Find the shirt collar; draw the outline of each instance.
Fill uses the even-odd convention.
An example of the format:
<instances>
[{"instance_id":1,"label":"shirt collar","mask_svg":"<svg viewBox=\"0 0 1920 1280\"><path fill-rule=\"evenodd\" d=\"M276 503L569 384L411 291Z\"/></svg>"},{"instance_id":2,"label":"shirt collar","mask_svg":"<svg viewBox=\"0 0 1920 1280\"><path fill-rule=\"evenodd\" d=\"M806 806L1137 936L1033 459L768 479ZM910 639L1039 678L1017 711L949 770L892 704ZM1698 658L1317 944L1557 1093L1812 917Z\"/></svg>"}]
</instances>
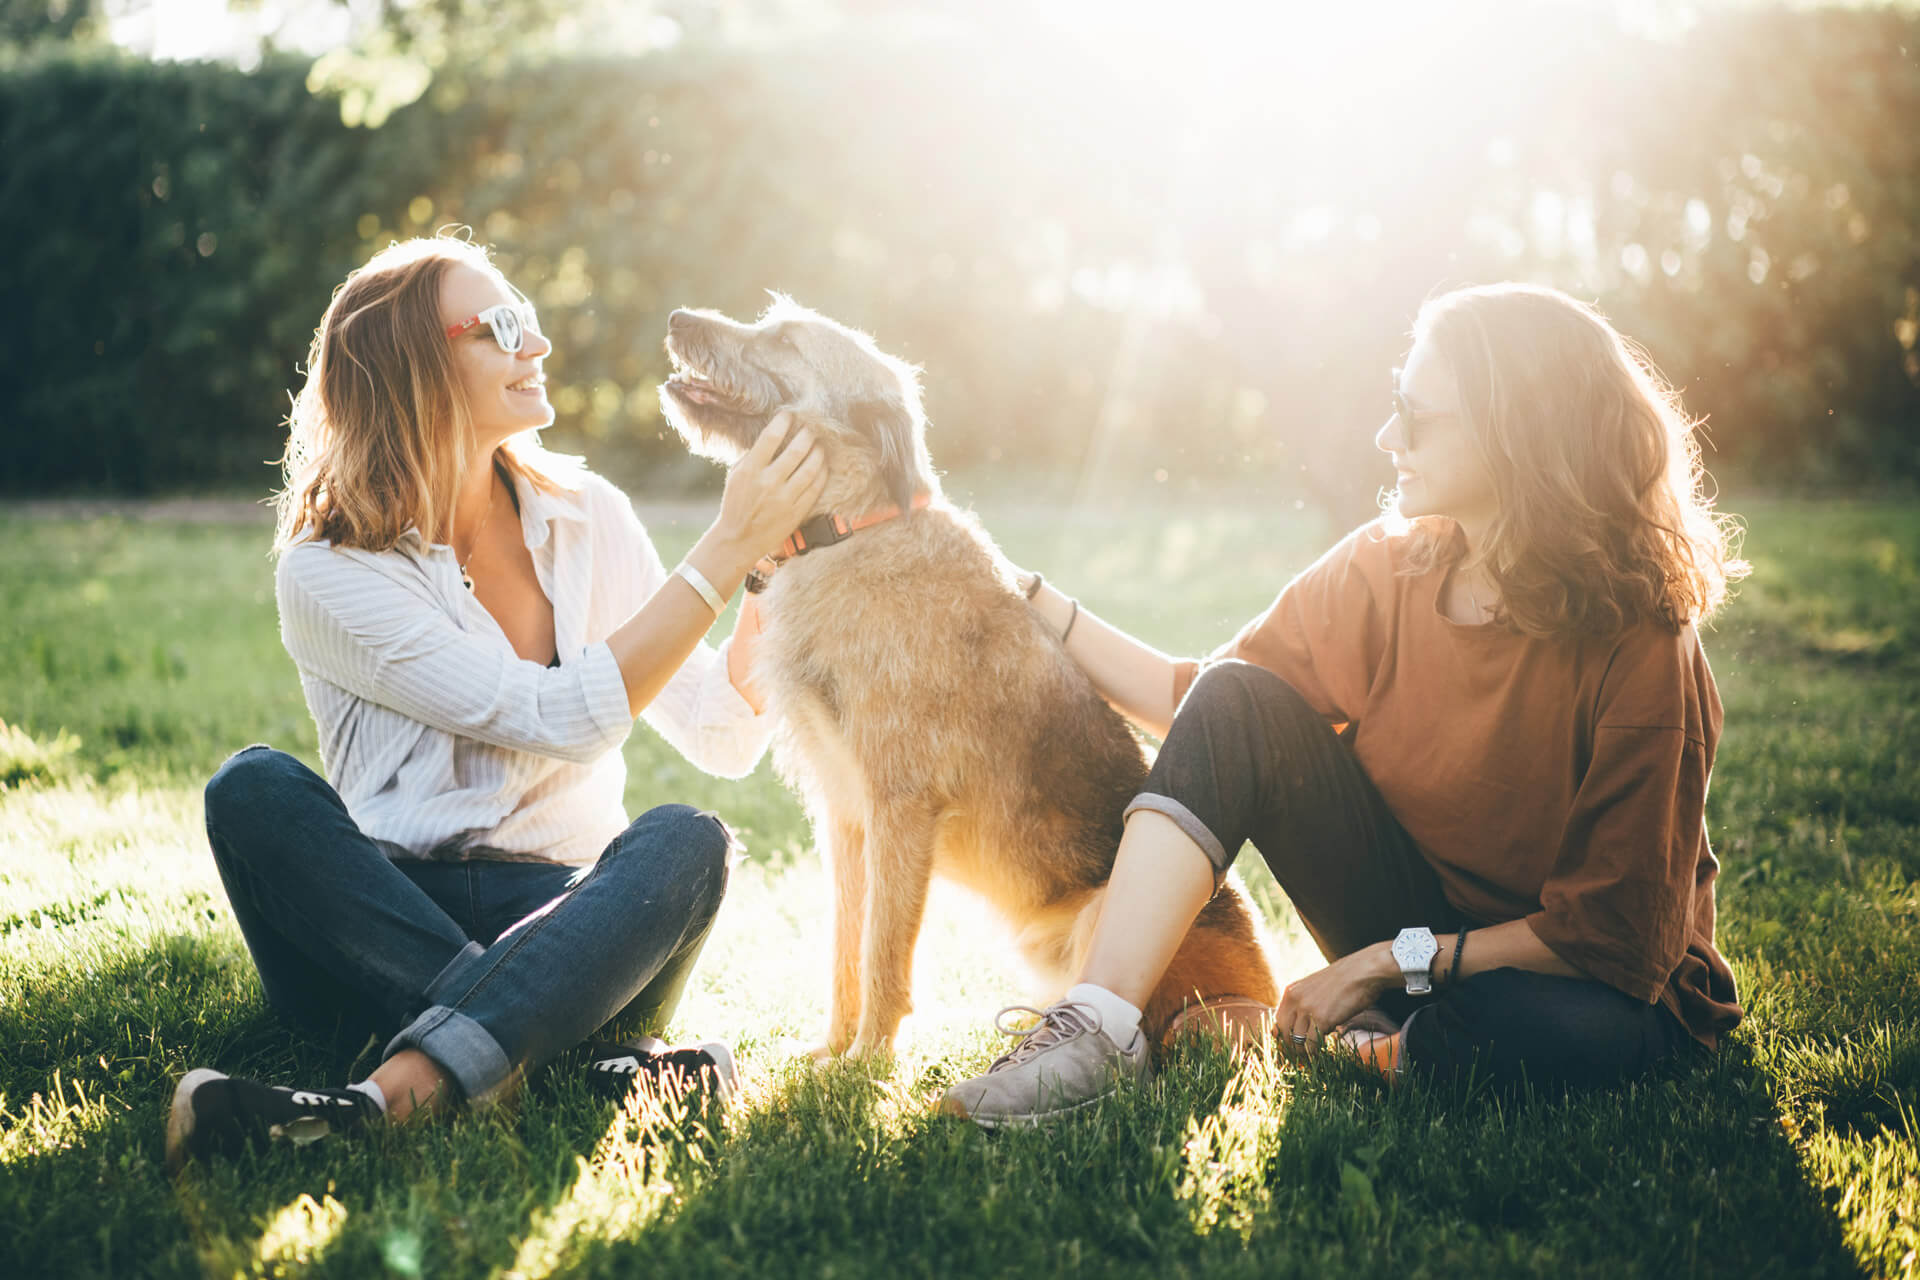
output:
<instances>
[{"instance_id":1,"label":"shirt collar","mask_svg":"<svg viewBox=\"0 0 1920 1280\"><path fill-rule=\"evenodd\" d=\"M519 502L523 532L529 550L539 548L548 541L552 523L563 520L582 525L587 521L583 492L551 491L516 477L515 495Z\"/></svg>"},{"instance_id":2,"label":"shirt collar","mask_svg":"<svg viewBox=\"0 0 1920 1280\"><path fill-rule=\"evenodd\" d=\"M587 524L584 492L551 491L515 477L514 492L520 508L522 529L526 545L531 550L546 544L554 521L567 521L581 525ZM430 552L435 547L428 543L417 525L410 525L398 538L397 545L409 545Z\"/></svg>"}]
</instances>

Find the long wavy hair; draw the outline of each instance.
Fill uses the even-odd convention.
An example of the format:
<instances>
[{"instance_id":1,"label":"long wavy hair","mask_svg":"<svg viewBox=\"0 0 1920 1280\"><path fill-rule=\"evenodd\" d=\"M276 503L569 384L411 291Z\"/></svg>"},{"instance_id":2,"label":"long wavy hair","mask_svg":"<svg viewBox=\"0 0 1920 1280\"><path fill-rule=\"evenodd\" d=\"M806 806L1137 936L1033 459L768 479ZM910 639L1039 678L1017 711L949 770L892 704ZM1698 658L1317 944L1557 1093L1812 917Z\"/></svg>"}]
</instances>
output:
<instances>
[{"instance_id":1,"label":"long wavy hair","mask_svg":"<svg viewBox=\"0 0 1920 1280\"><path fill-rule=\"evenodd\" d=\"M1692 421L1647 357L1593 308L1557 290L1516 283L1450 291L1425 303L1415 320L1414 339L1430 341L1450 366L1458 385L1461 412L1492 477L1498 513L1472 560L1490 573L1501 596L1501 619L1520 631L1535 636L1610 635L1639 620L1655 620L1672 629L1708 620L1749 566L1735 555L1738 521L1713 512ZM1416 537L1403 571L1422 574L1462 556L1460 540L1429 530Z\"/></svg>"},{"instance_id":2,"label":"long wavy hair","mask_svg":"<svg viewBox=\"0 0 1920 1280\"><path fill-rule=\"evenodd\" d=\"M282 464L285 485L276 496L276 554L301 541L325 540L338 547L386 551L411 527L432 544L450 539L455 501L471 455L471 417L440 317L440 287L453 265L464 264L500 277L485 248L445 235L393 243L349 275L333 296L309 349L306 381L295 397ZM554 492L577 485L578 461L548 453L531 430L512 437L496 451L492 462L508 476Z\"/></svg>"}]
</instances>

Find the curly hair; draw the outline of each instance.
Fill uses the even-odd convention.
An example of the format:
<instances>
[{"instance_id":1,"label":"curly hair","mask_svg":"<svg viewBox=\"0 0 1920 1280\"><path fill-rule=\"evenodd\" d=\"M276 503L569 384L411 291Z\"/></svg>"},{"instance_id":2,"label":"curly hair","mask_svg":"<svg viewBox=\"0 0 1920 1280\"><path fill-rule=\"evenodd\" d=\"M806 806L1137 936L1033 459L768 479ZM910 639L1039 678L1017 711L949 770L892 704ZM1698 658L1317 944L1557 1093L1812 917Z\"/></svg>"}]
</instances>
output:
<instances>
[{"instance_id":1,"label":"curly hair","mask_svg":"<svg viewBox=\"0 0 1920 1280\"><path fill-rule=\"evenodd\" d=\"M1427 301L1415 319L1414 340L1430 342L1449 365L1460 390L1460 410L1493 478L1497 515L1472 558L1489 571L1501 595L1501 619L1523 633L1539 636L1614 633L1640 620L1655 620L1674 630L1709 619L1749 566L1735 554L1738 521L1713 512L1691 420L1647 357L1592 307L1549 287L1503 284L1455 290ZM1416 536L1402 571L1421 574L1462 555L1459 540L1428 532Z\"/></svg>"},{"instance_id":2,"label":"curly hair","mask_svg":"<svg viewBox=\"0 0 1920 1280\"><path fill-rule=\"evenodd\" d=\"M393 243L355 271L336 289L309 349L306 381L295 397L282 460L284 486L276 495L276 553L298 542L319 539L338 547L386 551L411 527L432 544L450 538L454 501L470 461L470 415L440 319L440 291L448 271L459 263L500 277L484 247L443 234ZM546 452L531 429L505 442L493 457L502 472L552 492L572 488L578 476L576 461Z\"/></svg>"}]
</instances>

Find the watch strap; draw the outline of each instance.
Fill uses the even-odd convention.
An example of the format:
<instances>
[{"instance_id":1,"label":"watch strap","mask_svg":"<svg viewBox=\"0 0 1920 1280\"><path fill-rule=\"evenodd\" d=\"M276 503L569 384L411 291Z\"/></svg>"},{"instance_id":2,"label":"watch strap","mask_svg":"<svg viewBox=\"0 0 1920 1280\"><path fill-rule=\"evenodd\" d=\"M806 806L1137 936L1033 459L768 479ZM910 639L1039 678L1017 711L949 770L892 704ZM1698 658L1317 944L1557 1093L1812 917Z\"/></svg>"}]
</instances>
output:
<instances>
[{"instance_id":1,"label":"watch strap","mask_svg":"<svg viewBox=\"0 0 1920 1280\"><path fill-rule=\"evenodd\" d=\"M1430 929L1422 925L1401 930L1392 947L1392 953L1401 970L1407 995L1427 995L1433 991L1433 963L1439 952L1438 945ZM1426 948L1425 965L1418 969L1410 968L1407 960L1402 958L1403 948L1411 943Z\"/></svg>"}]
</instances>

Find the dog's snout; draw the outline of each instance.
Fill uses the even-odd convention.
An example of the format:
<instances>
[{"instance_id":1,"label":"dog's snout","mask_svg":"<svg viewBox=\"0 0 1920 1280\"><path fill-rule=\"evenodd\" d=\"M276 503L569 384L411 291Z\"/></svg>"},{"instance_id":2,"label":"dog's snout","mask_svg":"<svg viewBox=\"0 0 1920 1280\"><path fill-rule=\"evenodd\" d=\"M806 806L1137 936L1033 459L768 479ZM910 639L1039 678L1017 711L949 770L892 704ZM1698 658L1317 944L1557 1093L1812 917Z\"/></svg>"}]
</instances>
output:
<instances>
[{"instance_id":1,"label":"dog's snout","mask_svg":"<svg viewBox=\"0 0 1920 1280\"><path fill-rule=\"evenodd\" d=\"M672 332L692 323L694 319L693 313L683 308L676 308L669 314L669 331Z\"/></svg>"}]
</instances>

